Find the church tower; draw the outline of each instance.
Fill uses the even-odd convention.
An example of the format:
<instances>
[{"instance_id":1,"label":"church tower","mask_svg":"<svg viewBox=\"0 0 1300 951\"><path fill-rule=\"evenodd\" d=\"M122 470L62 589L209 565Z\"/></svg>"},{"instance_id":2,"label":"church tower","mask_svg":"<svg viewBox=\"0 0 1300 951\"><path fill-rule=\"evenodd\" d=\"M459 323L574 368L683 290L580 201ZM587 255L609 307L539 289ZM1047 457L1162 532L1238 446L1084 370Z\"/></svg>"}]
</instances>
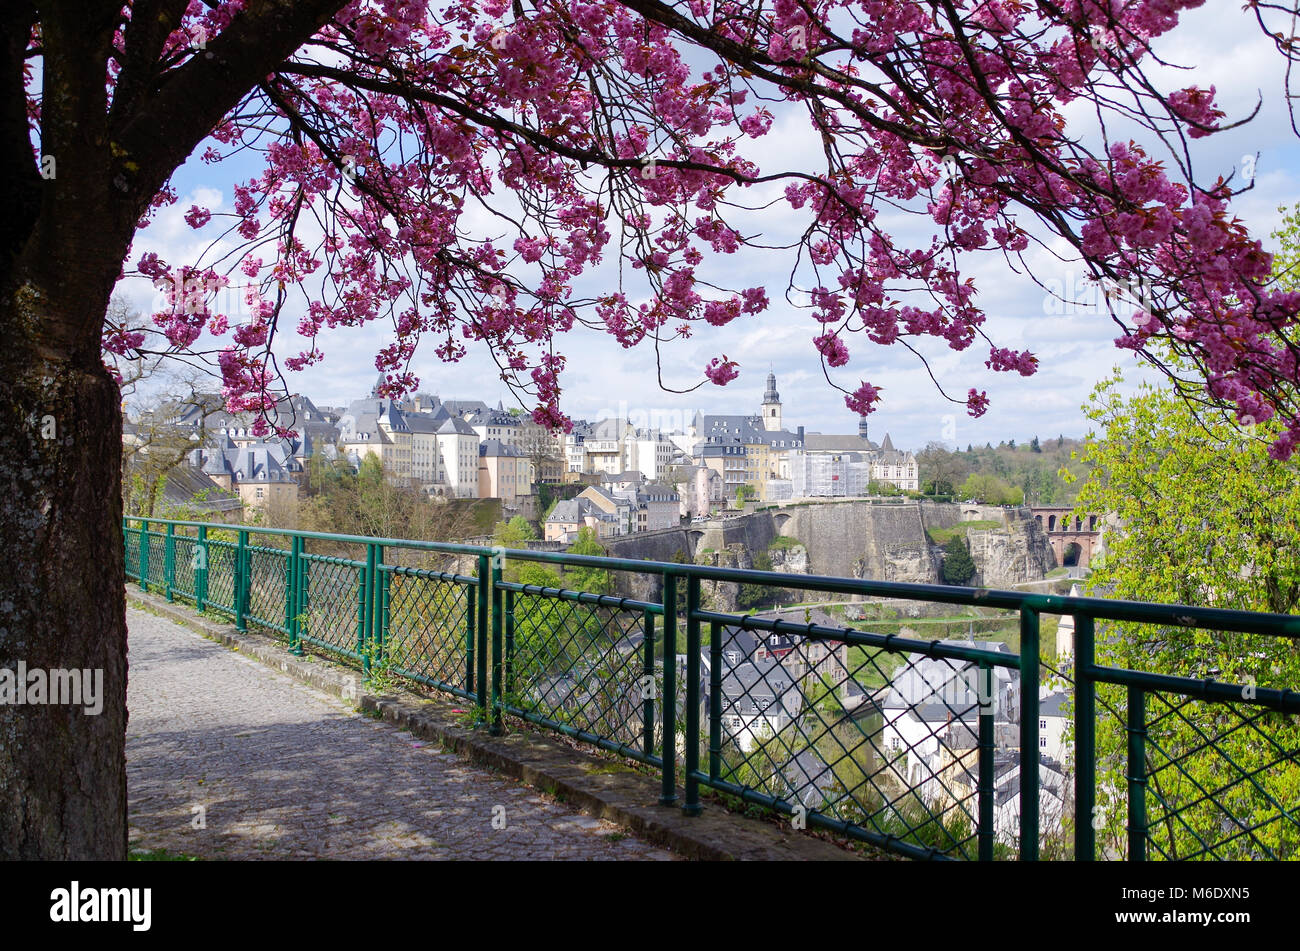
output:
<instances>
[{"instance_id":1,"label":"church tower","mask_svg":"<svg viewBox=\"0 0 1300 951\"><path fill-rule=\"evenodd\" d=\"M782 429L782 409L780 399L776 387L776 380L774 372L770 372L767 378L767 384L762 403L762 417L765 431L778 431Z\"/></svg>"}]
</instances>

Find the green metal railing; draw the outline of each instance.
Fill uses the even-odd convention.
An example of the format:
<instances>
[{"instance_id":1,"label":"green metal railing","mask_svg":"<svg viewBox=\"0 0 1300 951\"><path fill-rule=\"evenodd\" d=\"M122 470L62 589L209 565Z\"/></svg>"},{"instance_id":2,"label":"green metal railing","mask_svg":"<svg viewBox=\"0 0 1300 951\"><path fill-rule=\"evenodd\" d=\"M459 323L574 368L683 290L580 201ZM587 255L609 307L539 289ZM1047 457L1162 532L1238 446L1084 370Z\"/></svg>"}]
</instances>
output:
<instances>
[{"instance_id":1,"label":"green metal railing","mask_svg":"<svg viewBox=\"0 0 1300 951\"><path fill-rule=\"evenodd\" d=\"M1295 651L1300 635L1300 617L1148 603L826 577L179 521L131 518L123 521L127 574L139 587L280 635L293 653L316 650L361 667L369 677L392 676L471 701L494 733L508 715L649 765L662 775L661 803L700 813L703 787L790 816L797 829L813 825L920 859L1070 857L1078 859L1300 858L1300 695L1287 685L1232 684L1098 664L1096 643L1117 623L1267 636ZM972 642L928 640L849 627L716 610L709 603L719 585L746 585L832 596L886 598L995 609L1018 615L1018 651ZM512 569L527 563L634 574L656 597L640 600L511 580ZM1061 762L1044 757L1040 684L1067 694L1070 751ZM1073 654L1059 669L1040 655L1040 620L1044 614L1075 619Z\"/></svg>"}]
</instances>

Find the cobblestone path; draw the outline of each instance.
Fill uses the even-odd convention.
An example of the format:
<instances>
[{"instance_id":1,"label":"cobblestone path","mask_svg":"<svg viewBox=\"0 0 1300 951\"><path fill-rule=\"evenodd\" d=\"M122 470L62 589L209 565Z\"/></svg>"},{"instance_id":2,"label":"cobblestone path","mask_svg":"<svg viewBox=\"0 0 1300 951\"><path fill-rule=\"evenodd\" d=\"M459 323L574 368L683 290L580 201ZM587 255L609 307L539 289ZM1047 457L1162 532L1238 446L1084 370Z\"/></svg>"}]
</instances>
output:
<instances>
[{"instance_id":1,"label":"cobblestone path","mask_svg":"<svg viewBox=\"0 0 1300 951\"><path fill-rule=\"evenodd\" d=\"M132 850L164 849L208 859L673 859L672 854L632 837L615 824L580 814L536 790L469 763L392 726L352 711L337 699L154 615L128 608L129 646L128 728L127 745L130 836Z\"/></svg>"}]
</instances>

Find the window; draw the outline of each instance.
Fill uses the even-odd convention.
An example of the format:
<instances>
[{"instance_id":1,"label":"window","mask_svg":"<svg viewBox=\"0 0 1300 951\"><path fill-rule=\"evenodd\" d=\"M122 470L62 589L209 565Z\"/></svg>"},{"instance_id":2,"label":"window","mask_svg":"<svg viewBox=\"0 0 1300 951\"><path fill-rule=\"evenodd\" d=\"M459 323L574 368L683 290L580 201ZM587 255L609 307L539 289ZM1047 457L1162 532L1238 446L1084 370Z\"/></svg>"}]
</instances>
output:
<instances>
[{"instance_id":1,"label":"window","mask_svg":"<svg viewBox=\"0 0 1300 951\"><path fill-rule=\"evenodd\" d=\"M1045 730L1047 727L1047 723L1046 719L1039 719L1039 728Z\"/></svg>"},{"instance_id":2,"label":"window","mask_svg":"<svg viewBox=\"0 0 1300 951\"><path fill-rule=\"evenodd\" d=\"M1047 746L1047 738L1040 735L1039 741L1039 745L1040 749L1045 749Z\"/></svg>"}]
</instances>

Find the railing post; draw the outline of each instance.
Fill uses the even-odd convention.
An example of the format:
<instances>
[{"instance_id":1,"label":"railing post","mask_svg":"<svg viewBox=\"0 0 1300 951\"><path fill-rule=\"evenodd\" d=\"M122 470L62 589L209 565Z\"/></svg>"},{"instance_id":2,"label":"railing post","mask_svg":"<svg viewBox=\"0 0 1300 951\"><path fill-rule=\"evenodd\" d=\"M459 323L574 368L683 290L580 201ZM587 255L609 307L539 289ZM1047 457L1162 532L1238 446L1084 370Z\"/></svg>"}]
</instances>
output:
<instances>
[{"instance_id":1,"label":"railing post","mask_svg":"<svg viewBox=\"0 0 1300 951\"><path fill-rule=\"evenodd\" d=\"M978 861L993 861L994 855L995 831L994 827L995 783L995 748L994 725L996 709L996 698L993 693L996 682L992 668L986 662L981 662L977 670L980 678L978 732Z\"/></svg>"},{"instance_id":2,"label":"railing post","mask_svg":"<svg viewBox=\"0 0 1300 951\"><path fill-rule=\"evenodd\" d=\"M719 622L713 621L710 628L710 709L709 713L710 745L709 775L711 780L717 780L721 774L721 750L722 746L721 713L722 707L721 626Z\"/></svg>"},{"instance_id":3,"label":"railing post","mask_svg":"<svg viewBox=\"0 0 1300 951\"><path fill-rule=\"evenodd\" d=\"M504 669L504 692L503 703L508 703L514 692L515 618L514 614L515 596L514 590L506 590L505 595L505 646Z\"/></svg>"},{"instance_id":4,"label":"railing post","mask_svg":"<svg viewBox=\"0 0 1300 951\"><path fill-rule=\"evenodd\" d=\"M652 756L654 748L655 694L653 687L654 681L654 652L655 630L654 614L647 609L643 615L643 658L642 697L643 735L642 740L643 754L647 757Z\"/></svg>"},{"instance_id":5,"label":"railing post","mask_svg":"<svg viewBox=\"0 0 1300 951\"><path fill-rule=\"evenodd\" d=\"M374 561L372 572L372 595L370 634L371 640L371 654L374 660L382 665L386 658L386 597L387 587L384 573L381 569L384 557L384 549L382 545L373 545Z\"/></svg>"},{"instance_id":6,"label":"railing post","mask_svg":"<svg viewBox=\"0 0 1300 951\"><path fill-rule=\"evenodd\" d=\"M1021 655L1020 740L1020 857L1022 861L1037 861L1039 849L1039 678L1039 613L1032 608L1022 608L1020 614Z\"/></svg>"},{"instance_id":7,"label":"railing post","mask_svg":"<svg viewBox=\"0 0 1300 951\"><path fill-rule=\"evenodd\" d=\"M166 534L164 552L164 588L166 600L170 602L174 601L173 589L175 581L175 524L170 522L166 525Z\"/></svg>"},{"instance_id":8,"label":"railing post","mask_svg":"<svg viewBox=\"0 0 1300 951\"><path fill-rule=\"evenodd\" d=\"M289 652L296 656L304 656L301 640L301 616L303 609L303 560L304 540L299 536L294 535L291 540L291 550L289 562L287 600L289 615L287 627L289 632Z\"/></svg>"},{"instance_id":9,"label":"railing post","mask_svg":"<svg viewBox=\"0 0 1300 951\"><path fill-rule=\"evenodd\" d=\"M1095 735L1096 689L1093 677L1093 666L1095 661L1094 620L1091 616L1076 615L1075 620L1075 642L1074 646L1076 699L1075 724L1075 861L1093 861L1096 857L1095 796L1096 752Z\"/></svg>"},{"instance_id":10,"label":"railing post","mask_svg":"<svg viewBox=\"0 0 1300 951\"><path fill-rule=\"evenodd\" d=\"M141 591L148 592L148 572L150 539L149 541L148 521L141 519L138 557L139 567L138 585Z\"/></svg>"},{"instance_id":11,"label":"railing post","mask_svg":"<svg viewBox=\"0 0 1300 951\"><path fill-rule=\"evenodd\" d=\"M476 665L472 665L475 671L475 686L476 702L482 717L486 719L488 706L487 643L487 633L489 618L489 591L491 579L490 556L482 553L479 557L478 613L475 650Z\"/></svg>"},{"instance_id":12,"label":"railing post","mask_svg":"<svg viewBox=\"0 0 1300 951\"><path fill-rule=\"evenodd\" d=\"M299 657L304 653L303 638L304 627L310 635L310 625L304 623L304 618L310 617L311 563L307 556L307 540L303 538L300 546L299 557L297 607L297 613L299 617L298 644Z\"/></svg>"},{"instance_id":13,"label":"railing post","mask_svg":"<svg viewBox=\"0 0 1300 951\"><path fill-rule=\"evenodd\" d=\"M1146 861L1146 798L1145 745L1146 734L1145 693L1141 688L1129 686L1127 690L1128 788L1128 861Z\"/></svg>"},{"instance_id":14,"label":"railing post","mask_svg":"<svg viewBox=\"0 0 1300 951\"><path fill-rule=\"evenodd\" d=\"M502 648L504 613L503 604L503 591L500 586L501 576L501 568L499 559L495 559L491 570L492 586L492 683L491 688L492 716L490 730L491 735L500 735L502 731L502 715L501 704L503 665Z\"/></svg>"},{"instance_id":15,"label":"railing post","mask_svg":"<svg viewBox=\"0 0 1300 951\"><path fill-rule=\"evenodd\" d=\"M192 566L194 570L196 610L201 613L205 611L208 589L208 558L207 525L200 525L192 556Z\"/></svg>"},{"instance_id":16,"label":"railing post","mask_svg":"<svg viewBox=\"0 0 1300 951\"><path fill-rule=\"evenodd\" d=\"M464 690L472 695L474 691L475 653L474 646L477 634L477 593L480 585L476 585L473 592L467 596L466 626L465 635L465 654L466 662L465 667Z\"/></svg>"},{"instance_id":17,"label":"railing post","mask_svg":"<svg viewBox=\"0 0 1300 951\"><path fill-rule=\"evenodd\" d=\"M374 590L374 578L377 561L374 543L367 543L366 560L363 576L360 580L360 620L358 636L358 652L361 657L363 673L367 678L372 670Z\"/></svg>"},{"instance_id":18,"label":"railing post","mask_svg":"<svg viewBox=\"0 0 1300 951\"><path fill-rule=\"evenodd\" d=\"M247 608L250 583L251 568L249 554L247 550L249 536L247 531L239 530L238 537L235 564L234 592L235 598L235 620L237 630L246 631L246 622L245 617Z\"/></svg>"},{"instance_id":19,"label":"railing post","mask_svg":"<svg viewBox=\"0 0 1300 951\"><path fill-rule=\"evenodd\" d=\"M665 572L663 594L664 618L663 642L664 684L662 703L662 785L660 805L671 806L677 802L676 787L676 686L675 682L677 617L677 580L675 575Z\"/></svg>"},{"instance_id":20,"label":"railing post","mask_svg":"<svg viewBox=\"0 0 1300 951\"><path fill-rule=\"evenodd\" d=\"M695 576L687 576L687 628L686 689L685 802L683 806L684 815L697 816L703 811L699 801L699 755L701 738L700 729L700 671L701 659L700 624L697 615L699 608L699 579Z\"/></svg>"}]
</instances>

